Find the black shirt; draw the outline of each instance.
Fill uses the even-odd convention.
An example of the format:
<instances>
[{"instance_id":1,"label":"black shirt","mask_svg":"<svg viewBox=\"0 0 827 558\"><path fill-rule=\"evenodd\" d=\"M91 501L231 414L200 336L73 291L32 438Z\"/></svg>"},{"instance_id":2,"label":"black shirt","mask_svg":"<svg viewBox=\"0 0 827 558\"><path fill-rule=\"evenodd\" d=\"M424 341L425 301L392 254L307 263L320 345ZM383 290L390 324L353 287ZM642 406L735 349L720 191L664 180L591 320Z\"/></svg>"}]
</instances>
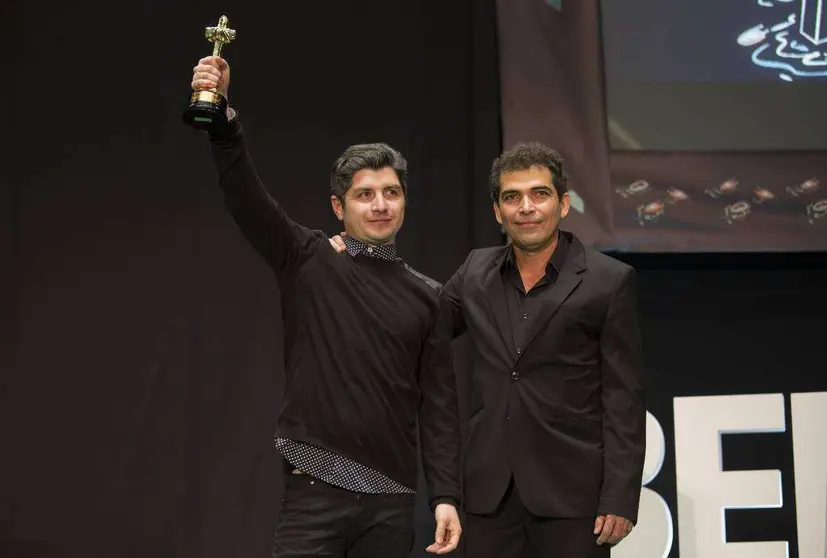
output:
<instances>
[{"instance_id":1,"label":"black shirt","mask_svg":"<svg viewBox=\"0 0 827 558\"><path fill-rule=\"evenodd\" d=\"M505 289L508 312L510 319L513 345L518 355L522 354L523 349L529 341L528 332L533 330L529 326L541 307L548 302L541 295L552 288L566 259L570 243L566 236L558 233L558 243L546 267L546 274L527 292L516 264L513 246L509 246L501 271Z\"/></svg>"},{"instance_id":2,"label":"black shirt","mask_svg":"<svg viewBox=\"0 0 827 558\"><path fill-rule=\"evenodd\" d=\"M452 367L449 336L439 320L438 284L401 262L335 252L323 231L310 230L292 221L262 185L245 146L241 124L236 120L211 131L212 151L227 207L247 239L271 266L280 286L284 329L285 386L276 436L318 446L374 469L406 486L417 486L417 433L421 442L424 471L431 501L446 499L460 500L459 479L460 433L456 382Z\"/></svg>"},{"instance_id":3,"label":"black shirt","mask_svg":"<svg viewBox=\"0 0 827 558\"><path fill-rule=\"evenodd\" d=\"M354 492L396 494L415 493L414 489L402 485L378 471L368 467L356 460L350 459L321 447L287 438L276 437L276 446L286 460L293 468L328 483ZM375 246L366 244L350 236L344 237L348 255L353 257L362 256L382 259L393 262L398 261L395 244Z\"/></svg>"}]
</instances>

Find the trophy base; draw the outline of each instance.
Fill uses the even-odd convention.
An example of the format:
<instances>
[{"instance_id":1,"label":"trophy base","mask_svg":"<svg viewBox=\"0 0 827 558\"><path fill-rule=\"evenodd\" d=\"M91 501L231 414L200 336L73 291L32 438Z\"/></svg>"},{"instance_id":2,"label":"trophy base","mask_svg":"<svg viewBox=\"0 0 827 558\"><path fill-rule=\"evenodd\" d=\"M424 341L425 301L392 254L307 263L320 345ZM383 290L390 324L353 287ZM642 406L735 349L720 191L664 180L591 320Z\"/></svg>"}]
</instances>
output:
<instances>
[{"instance_id":1,"label":"trophy base","mask_svg":"<svg viewBox=\"0 0 827 558\"><path fill-rule=\"evenodd\" d=\"M183 112L183 119L186 124L198 129L208 129L215 125L225 124L227 121L226 113L228 104L226 99L219 93L215 91L196 91L191 96L189 108Z\"/></svg>"}]
</instances>

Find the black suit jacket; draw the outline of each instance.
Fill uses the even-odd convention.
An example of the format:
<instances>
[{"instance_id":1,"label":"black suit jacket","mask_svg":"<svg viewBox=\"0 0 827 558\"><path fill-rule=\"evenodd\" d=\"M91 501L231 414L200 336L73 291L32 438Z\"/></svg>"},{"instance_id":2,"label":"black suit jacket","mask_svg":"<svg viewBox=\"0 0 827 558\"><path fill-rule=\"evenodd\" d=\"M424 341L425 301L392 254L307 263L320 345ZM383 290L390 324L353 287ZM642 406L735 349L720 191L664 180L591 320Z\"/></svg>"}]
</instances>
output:
<instances>
[{"instance_id":1,"label":"black suit jacket","mask_svg":"<svg viewBox=\"0 0 827 558\"><path fill-rule=\"evenodd\" d=\"M636 522L644 458L646 410L641 386L642 352L638 323L634 268L584 246L574 235L564 232L570 243L569 251L555 284L541 295L544 300L521 355L513 345L501 270L507 251L505 246L473 250L441 292L450 310L454 337L466 331L470 334L474 380L481 392L481 403L472 415L465 459L465 509L478 515L495 511L513 475L525 507L542 517L583 518L611 512Z\"/></svg>"}]
</instances>

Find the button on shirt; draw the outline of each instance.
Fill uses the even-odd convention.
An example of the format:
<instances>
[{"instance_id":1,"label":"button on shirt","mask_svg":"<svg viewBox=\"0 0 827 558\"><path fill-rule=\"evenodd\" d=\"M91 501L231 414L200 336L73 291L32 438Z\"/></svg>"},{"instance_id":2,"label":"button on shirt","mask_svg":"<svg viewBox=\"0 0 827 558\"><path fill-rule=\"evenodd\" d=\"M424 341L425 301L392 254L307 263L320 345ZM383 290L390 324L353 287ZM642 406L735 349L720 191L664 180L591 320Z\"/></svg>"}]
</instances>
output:
<instances>
[{"instance_id":1,"label":"button on shirt","mask_svg":"<svg viewBox=\"0 0 827 558\"><path fill-rule=\"evenodd\" d=\"M515 261L513 246L509 247L501 270L505 289L508 312L510 318L512 339L517 355L521 355L530 341L527 337L530 330L529 326L545 302L540 295L552 287L556 281L565 261L569 246L569 242L566 237L558 232L558 243L546 267L546 273L527 293Z\"/></svg>"},{"instance_id":2,"label":"button on shirt","mask_svg":"<svg viewBox=\"0 0 827 558\"><path fill-rule=\"evenodd\" d=\"M349 490L362 493L411 494L415 491L358 462L314 445L285 438L276 438L276 446L288 462L301 471L330 484ZM364 256L394 262L402 262L397 256L395 245L372 246L345 235L346 252L351 257Z\"/></svg>"}]
</instances>

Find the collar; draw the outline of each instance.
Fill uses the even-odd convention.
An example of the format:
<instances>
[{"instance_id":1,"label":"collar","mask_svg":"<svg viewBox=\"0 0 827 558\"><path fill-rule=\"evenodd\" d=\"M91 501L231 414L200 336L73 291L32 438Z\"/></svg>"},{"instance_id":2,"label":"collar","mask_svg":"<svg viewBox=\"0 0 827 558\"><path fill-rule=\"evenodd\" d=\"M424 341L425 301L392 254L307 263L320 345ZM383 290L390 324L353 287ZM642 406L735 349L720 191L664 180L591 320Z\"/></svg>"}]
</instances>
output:
<instances>
[{"instance_id":1,"label":"collar","mask_svg":"<svg viewBox=\"0 0 827 558\"><path fill-rule=\"evenodd\" d=\"M548 273L552 270L558 274L561 272L567 256L571 242L569 238L562 231L558 230L558 240L557 245L546 267ZM513 245L509 242L506 252L501 264L502 269L517 269L514 252Z\"/></svg>"},{"instance_id":2,"label":"collar","mask_svg":"<svg viewBox=\"0 0 827 558\"><path fill-rule=\"evenodd\" d=\"M396 261L400 258L398 258L395 244L374 246L365 243L346 234L344 237L347 252L350 256L355 257L360 254L369 257L390 261Z\"/></svg>"}]
</instances>

